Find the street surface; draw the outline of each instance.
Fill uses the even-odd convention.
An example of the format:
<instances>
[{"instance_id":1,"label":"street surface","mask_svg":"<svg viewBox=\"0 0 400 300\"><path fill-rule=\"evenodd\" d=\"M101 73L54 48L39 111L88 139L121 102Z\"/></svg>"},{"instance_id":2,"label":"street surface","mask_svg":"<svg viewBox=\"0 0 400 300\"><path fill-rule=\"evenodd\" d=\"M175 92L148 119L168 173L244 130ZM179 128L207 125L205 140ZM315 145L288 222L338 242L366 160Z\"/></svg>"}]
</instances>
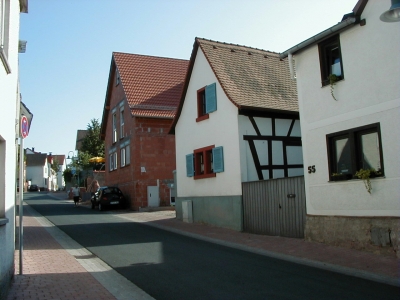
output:
<instances>
[{"instance_id":1,"label":"street surface","mask_svg":"<svg viewBox=\"0 0 400 300\"><path fill-rule=\"evenodd\" d=\"M358 278L267 257L195 239L138 223L128 221L107 211L101 212L83 207L75 207L72 201L54 199L43 193L24 193L24 199L28 204L76 241L144 291L156 299L327 299L400 299L399 288Z\"/></svg>"}]
</instances>

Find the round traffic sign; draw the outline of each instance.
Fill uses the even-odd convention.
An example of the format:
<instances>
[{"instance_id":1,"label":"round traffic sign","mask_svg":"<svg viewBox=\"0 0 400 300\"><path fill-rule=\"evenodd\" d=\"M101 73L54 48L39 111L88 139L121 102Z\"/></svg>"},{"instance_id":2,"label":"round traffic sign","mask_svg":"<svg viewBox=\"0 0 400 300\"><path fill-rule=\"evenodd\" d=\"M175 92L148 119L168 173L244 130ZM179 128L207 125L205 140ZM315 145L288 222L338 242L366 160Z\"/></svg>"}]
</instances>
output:
<instances>
[{"instance_id":1,"label":"round traffic sign","mask_svg":"<svg viewBox=\"0 0 400 300\"><path fill-rule=\"evenodd\" d=\"M29 125L28 120L26 116L22 116L21 119L21 132L22 138L26 138L28 136L29 130Z\"/></svg>"}]
</instances>

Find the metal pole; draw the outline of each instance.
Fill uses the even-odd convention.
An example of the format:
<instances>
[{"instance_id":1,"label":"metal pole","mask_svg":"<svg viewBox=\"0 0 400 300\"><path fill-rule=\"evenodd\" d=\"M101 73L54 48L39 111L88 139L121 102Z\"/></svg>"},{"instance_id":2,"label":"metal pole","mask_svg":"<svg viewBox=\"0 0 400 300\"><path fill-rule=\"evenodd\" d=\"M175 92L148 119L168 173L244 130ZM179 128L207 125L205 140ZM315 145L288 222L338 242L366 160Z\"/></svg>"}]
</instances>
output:
<instances>
[{"instance_id":1,"label":"metal pole","mask_svg":"<svg viewBox=\"0 0 400 300\"><path fill-rule=\"evenodd\" d=\"M24 140L21 136L20 141L20 164L19 185L19 274L22 275L23 273L23 201L24 179L24 159L23 140Z\"/></svg>"}]
</instances>

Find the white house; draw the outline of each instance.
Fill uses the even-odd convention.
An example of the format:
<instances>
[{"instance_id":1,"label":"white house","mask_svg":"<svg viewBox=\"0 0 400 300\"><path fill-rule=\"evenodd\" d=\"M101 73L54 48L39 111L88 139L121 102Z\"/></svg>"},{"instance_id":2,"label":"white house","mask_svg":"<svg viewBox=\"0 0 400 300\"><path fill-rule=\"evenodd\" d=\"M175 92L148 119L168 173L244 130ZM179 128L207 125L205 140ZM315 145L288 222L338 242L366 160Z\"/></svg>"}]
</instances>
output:
<instances>
[{"instance_id":1,"label":"white house","mask_svg":"<svg viewBox=\"0 0 400 300\"><path fill-rule=\"evenodd\" d=\"M31 184L35 184L43 190L48 188L49 186L50 168L50 164L47 158L47 154L43 153L36 153L32 154L26 154L26 180Z\"/></svg>"},{"instance_id":2,"label":"white house","mask_svg":"<svg viewBox=\"0 0 400 300\"><path fill-rule=\"evenodd\" d=\"M0 299L6 298L9 286L14 273L15 228L16 174L16 167L17 159L16 155L18 147L16 137L19 133L19 127L16 121L20 119L20 101L18 79L19 25L20 12L27 12L27 0L0 0L0 96L2 107L0 114Z\"/></svg>"},{"instance_id":3,"label":"white house","mask_svg":"<svg viewBox=\"0 0 400 300\"><path fill-rule=\"evenodd\" d=\"M66 160L65 155L54 155L53 154L52 159L57 161L59 165L59 169L57 173L54 177L53 180L53 182L52 189L55 190L61 189L65 187L65 181L63 175L63 174L66 169Z\"/></svg>"},{"instance_id":4,"label":"white house","mask_svg":"<svg viewBox=\"0 0 400 300\"><path fill-rule=\"evenodd\" d=\"M356 4L352 13L346 14L341 22L282 53L281 58L288 57L295 69L292 73L296 77L300 110L304 160L305 166L312 166L316 172L305 175L307 206L306 239L376 252L394 253L398 255L400 214L400 161L399 156L400 132L400 23L383 22L379 17L390 8L390 0L375 1L360 0ZM353 176L361 169L369 171L375 178L370 179L372 190L365 186L363 181ZM336 74L336 81L332 87L328 78L332 74Z\"/></svg>"},{"instance_id":5,"label":"white house","mask_svg":"<svg viewBox=\"0 0 400 300\"><path fill-rule=\"evenodd\" d=\"M182 219L182 201L191 200L193 204L193 218L195 222L201 222L242 231L242 182L302 175L303 169L297 96L295 83L290 79L287 60L280 60L279 54L248 47L196 38L192 53L181 99L170 133L175 134L176 144L176 205L177 217Z\"/></svg>"}]
</instances>

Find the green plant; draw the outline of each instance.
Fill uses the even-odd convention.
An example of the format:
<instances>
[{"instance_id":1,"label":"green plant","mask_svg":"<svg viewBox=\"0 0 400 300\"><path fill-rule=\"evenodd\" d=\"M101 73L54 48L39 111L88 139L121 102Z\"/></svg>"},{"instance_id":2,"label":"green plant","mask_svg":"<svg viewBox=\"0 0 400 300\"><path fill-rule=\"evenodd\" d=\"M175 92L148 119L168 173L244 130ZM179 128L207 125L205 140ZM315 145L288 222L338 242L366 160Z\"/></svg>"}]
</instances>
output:
<instances>
[{"instance_id":1,"label":"green plant","mask_svg":"<svg viewBox=\"0 0 400 300\"><path fill-rule=\"evenodd\" d=\"M370 180L371 177L380 176L381 174L381 172L376 170L372 168L370 169L361 169L355 173L355 177L356 177L363 180L363 182L368 192L368 193L372 194L371 193L372 188Z\"/></svg>"},{"instance_id":2,"label":"green plant","mask_svg":"<svg viewBox=\"0 0 400 300\"><path fill-rule=\"evenodd\" d=\"M334 93L334 86L338 80L339 78L334 74L330 74L328 77L329 82L330 84L331 94L333 99L337 101L337 99L335 97L333 91Z\"/></svg>"}]
</instances>

